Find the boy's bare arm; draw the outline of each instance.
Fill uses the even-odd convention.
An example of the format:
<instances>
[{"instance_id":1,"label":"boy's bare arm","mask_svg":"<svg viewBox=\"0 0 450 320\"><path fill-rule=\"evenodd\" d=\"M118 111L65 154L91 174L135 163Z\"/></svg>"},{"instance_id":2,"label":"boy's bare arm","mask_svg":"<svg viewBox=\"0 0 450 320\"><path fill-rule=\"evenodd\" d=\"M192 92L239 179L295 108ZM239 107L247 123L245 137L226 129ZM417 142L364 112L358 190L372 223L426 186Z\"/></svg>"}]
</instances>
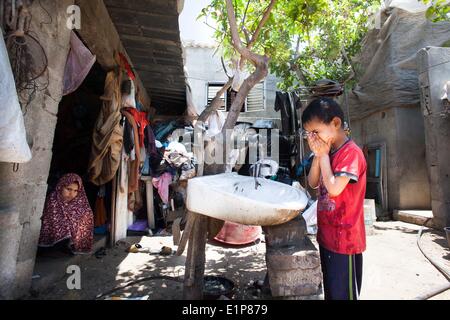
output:
<instances>
[{"instance_id":1,"label":"boy's bare arm","mask_svg":"<svg viewBox=\"0 0 450 320\"><path fill-rule=\"evenodd\" d=\"M350 178L345 176L336 177L333 172L331 166L329 155L321 155L319 162L320 162L320 171L322 175L324 185L328 192L330 196L335 197L340 195L350 181Z\"/></svg>"},{"instance_id":2,"label":"boy's bare arm","mask_svg":"<svg viewBox=\"0 0 450 320\"><path fill-rule=\"evenodd\" d=\"M312 163L308 177L308 182L311 188L316 189L317 189L319 185L320 175L320 165L319 158L315 156Z\"/></svg>"}]
</instances>

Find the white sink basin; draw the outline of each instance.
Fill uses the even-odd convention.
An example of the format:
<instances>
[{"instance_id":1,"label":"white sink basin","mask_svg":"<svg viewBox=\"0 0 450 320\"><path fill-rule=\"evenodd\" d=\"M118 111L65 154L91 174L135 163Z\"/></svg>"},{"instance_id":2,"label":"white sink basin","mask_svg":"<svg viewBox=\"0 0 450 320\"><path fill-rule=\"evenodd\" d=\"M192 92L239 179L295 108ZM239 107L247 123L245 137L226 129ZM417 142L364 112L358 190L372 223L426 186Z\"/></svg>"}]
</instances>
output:
<instances>
[{"instance_id":1,"label":"white sink basin","mask_svg":"<svg viewBox=\"0 0 450 320\"><path fill-rule=\"evenodd\" d=\"M189 180L187 190L187 209L190 211L222 220L247 225L258 226L268 226L282 224L291 220L297 216L307 205L307 196L301 191L288 185L261 178L256 179L261 185L255 190L255 178L237 175L237 172L217 175L200 177Z\"/></svg>"}]
</instances>

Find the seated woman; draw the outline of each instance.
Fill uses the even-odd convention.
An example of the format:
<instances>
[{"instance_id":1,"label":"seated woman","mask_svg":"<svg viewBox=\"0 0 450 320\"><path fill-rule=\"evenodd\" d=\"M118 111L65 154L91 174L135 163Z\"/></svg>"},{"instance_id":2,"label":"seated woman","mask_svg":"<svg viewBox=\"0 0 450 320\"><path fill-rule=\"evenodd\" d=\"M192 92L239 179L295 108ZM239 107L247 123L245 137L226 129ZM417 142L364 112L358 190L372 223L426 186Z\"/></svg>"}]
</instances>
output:
<instances>
[{"instance_id":1,"label":"seated woman","mask_svg":"<svg viewBox=\"0 0 450 320\"><path fill-rule=\"evenodd\" d=\"M73 254L90 254L93 248L93 234L94 226L93 213L85 193L81 177L75 174L67 174L60 179L57 185L56 190L51 193L47 199L42 218L42 224L39 242L39 247L52 247L66 240Z\"/></svg>"}]
</instances>

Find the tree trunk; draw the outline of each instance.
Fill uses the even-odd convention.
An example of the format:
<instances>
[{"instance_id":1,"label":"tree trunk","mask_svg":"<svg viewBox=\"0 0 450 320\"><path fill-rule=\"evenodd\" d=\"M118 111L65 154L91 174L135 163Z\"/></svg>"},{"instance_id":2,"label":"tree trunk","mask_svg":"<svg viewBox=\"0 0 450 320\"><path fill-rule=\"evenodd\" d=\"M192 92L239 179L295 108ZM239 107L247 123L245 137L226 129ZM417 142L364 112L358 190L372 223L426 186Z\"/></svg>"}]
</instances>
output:
<instances>
[{"instance_id":1,"label":"tree trunk","mask_svg":"<svg viewBox=\"0 0 450 320\"><path fill-rule=\"evenodd\" d=\"M233 102L222 131L223 147L224 153L226 153L227 138L226 131L234 129L240 113L241 107L252 88L261 81L268 75L268 67L270 59L266 56L261 56L250 51L261 31L263 26L269 17L270 12L275 4L276 0L272 0L262 18L247 47L243 47L237 29L236 18L233 5L231 0L226 0L226 4L232 37L233 45L241 55L241 61L239 65L242 67L245 60L248 60L254 65L256 69L242 84L234 101ZM201 215L197 215L193 223L193 228L189 238L188 256L186 262L184 290L184 299L191 300L198 300L203 298L203 282L205 263L205 250L207 238L211 238L220 231L220 225L224 223ZM221 95L231 87L233 79L231 77L225 86L221 89L212 102L210 106L200 115L197 125L202 126L204 121L214 112L220 107L219 103ZM209 175L226 172L226 155L224 154L222 164L205 165L204 174Z\"/></svg>"}]
</instances>

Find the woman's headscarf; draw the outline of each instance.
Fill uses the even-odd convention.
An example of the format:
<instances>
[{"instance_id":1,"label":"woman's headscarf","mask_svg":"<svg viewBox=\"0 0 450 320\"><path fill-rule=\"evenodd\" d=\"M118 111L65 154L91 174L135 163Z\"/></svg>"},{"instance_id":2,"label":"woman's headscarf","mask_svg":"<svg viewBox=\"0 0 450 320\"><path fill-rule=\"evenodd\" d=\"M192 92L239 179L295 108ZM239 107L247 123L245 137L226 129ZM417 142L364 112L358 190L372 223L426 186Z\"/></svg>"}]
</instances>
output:
<instances>
[{"instance_id":1,"label":"woman's headscarf","mask_svg":"<svg viewBox=\"0 0 450 320\"><path fill-rule=\"evenodd\" d=\"M52 246L61 241L67 239L71 239L74 252L88 252L92 250L93 240L93 214L84 189L81 177L75 174L65 174L59 181L56 187L56 190L51 193L46 202L42 218L42 225L39 246ZM79 188L77 196L69 202L65 202L62 193L64 188L72 184L77 184Z\"/></svg>"}]
</instances>

